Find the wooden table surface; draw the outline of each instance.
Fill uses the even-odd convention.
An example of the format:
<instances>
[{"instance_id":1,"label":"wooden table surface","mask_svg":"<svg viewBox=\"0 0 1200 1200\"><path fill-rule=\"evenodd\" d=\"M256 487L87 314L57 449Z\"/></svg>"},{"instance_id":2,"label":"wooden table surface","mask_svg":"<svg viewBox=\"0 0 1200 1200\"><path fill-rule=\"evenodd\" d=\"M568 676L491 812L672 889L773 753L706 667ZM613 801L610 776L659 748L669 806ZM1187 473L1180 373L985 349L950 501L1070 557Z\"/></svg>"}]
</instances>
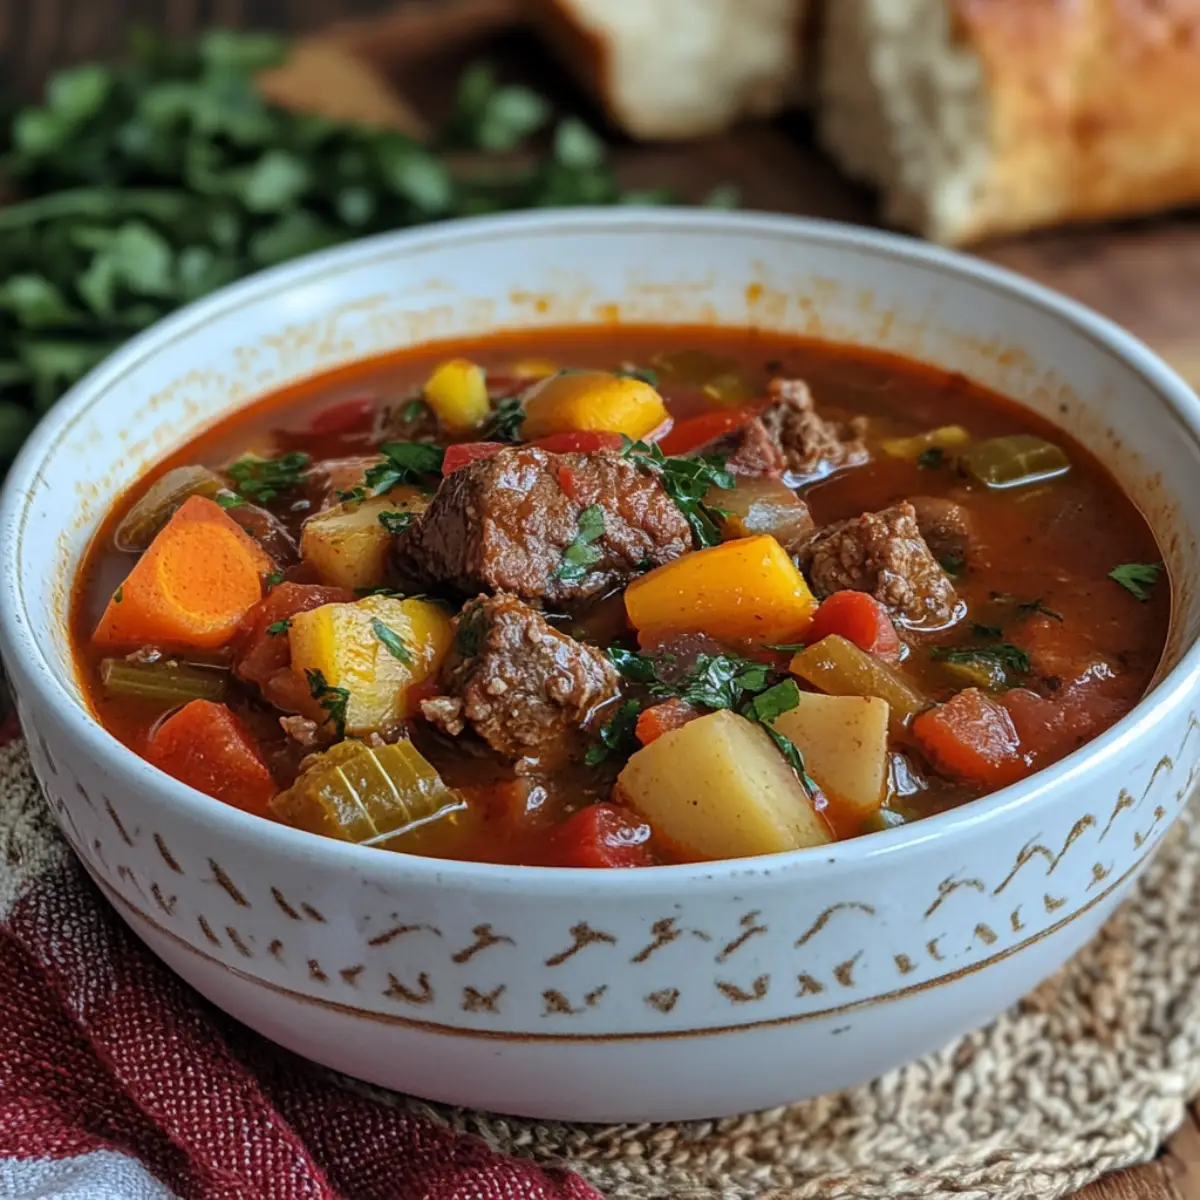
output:
<instances>
[{"instance_id":1,"label":"wooden table surface","mask_svg":"<svg viewBox=\"0 0 1200 1200\"><path fill-rule=\"evenodd\" d=\"M1200 214L1179 214L1145 221L1045 233L977 248L981 256L1031 276L1095 307L1142 337L1195 383L1200 385ZM390 0L0 0L0 76L19 92L32 94L48 70L62 63L118 55L129 23L142 22L182 35L214 24L297 30L314 30L348 16L367 16L396 7ZM749 126L708 142L679 146L631 146L614 139L614 153L627 186L667 185L689 198L698 198L717 183L737 183L745 207L875 224L872 195L844 180L817 150L807 118L795 117L768 124ZM447 103L446 81L463 61L481 54L499 59L506 67L601 123L560 71L523 32L516 30L463 40L435 55L424 44L418 61L401 64L394 73L408 98L435 118ZM1200 1200L1200 1102L1185 1125L1154 1162L1105 1178L1083 1192L1077 1200Z\"/></svg>"}]
</instances>

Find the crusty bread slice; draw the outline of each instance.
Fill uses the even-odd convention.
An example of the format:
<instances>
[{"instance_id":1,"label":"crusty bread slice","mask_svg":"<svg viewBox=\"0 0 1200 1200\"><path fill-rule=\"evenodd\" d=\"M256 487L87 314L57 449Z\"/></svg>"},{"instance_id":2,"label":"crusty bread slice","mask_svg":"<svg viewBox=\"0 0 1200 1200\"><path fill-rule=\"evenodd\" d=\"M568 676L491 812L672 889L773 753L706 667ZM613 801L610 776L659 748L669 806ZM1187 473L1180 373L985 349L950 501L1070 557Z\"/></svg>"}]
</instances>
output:
<instances>
[{"instance_id":1,"label":"crusty bread slice","mask_svg":"<svg viewBox=\"0 0 1200 1200\"><path fill-rule=\"evenodd\" d=\"M1191 100L1200 77L1200 0L1155 3L1127 0L828 0L819 72L821 139L846 169L883 189L887 220L945 243L962 243L1066 221L1141 214L1200 200L1200 106Z\"/></svg>"},{"instance_id":2,"label":"crusty bread slice","mask_svg":"<svg viewBox=\"0 0 1200 1200\"><path fill-rule=\"evenodd\" d=\"M721 131L744 117L774 114L801 95L808 0L527 0L535 23L573 72L598 99L614 122L633 137L646 140L691 138Z\"/></svg>"}]
</instances>

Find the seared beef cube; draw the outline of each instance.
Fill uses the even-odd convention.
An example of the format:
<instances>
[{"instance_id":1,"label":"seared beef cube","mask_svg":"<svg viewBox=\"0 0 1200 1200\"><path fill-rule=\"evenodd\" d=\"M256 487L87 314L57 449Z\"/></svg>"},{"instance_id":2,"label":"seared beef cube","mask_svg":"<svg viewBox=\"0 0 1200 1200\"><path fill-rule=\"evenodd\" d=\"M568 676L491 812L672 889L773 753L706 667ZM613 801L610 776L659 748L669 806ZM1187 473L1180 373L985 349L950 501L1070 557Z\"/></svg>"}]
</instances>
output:
<instances>
[{"instance_id":1,"label":"seared beef cube","mask_svg":"<svg viewBox=\"0 0 1200 1200\"><path fill-rule=\"evenodd\" d=\"M846 423L827 420L816 413L811 391L803 380L774 379L767 387L772 403L758 417L705 447L702 453L719 455L727 459L726 468L736 474L759 476L781 475L786 471L796 480L817 478L836 469L864 464L869 456L863 440L866 428L865 418L856 418Z\"/></svg>"},{"instance_id":2,"label":"seared beef cube","mask_svg":"<svg viewBox=\"0 0 1200 1200\"><path fill-rule=\"evenodd\" d=\"M510 448L461 468L445 479L429 508L394 542L392 564L395 575L403 584L426 588L448 586L467 594L502 591L553 605L587 598L624 584L639 573L677 558L692 548L692 536L686 520L658 479L617 453L553 454L528 446Z\"/></svg>"},{"instance_id":3,"label":"seared beef cube","mask_svg":"<svg viewBox=\"0 0 1200 1200\"><path fill-rule=\"evenodd\" d=\"M935 558L941 563L954 569L969 562L976 545L973 523L969 511L962 505L944 497L917 496L910 499L920 531Z\"/></svg>"},{"instance_id":4,"label":"seared beef cube","mask_svg":"<svg viewBox=\"0 0 1200 1200\"><path fill-rule=\"evenodd\" d=\"M619 676L602 652L553 629L544 618L512 595L480 597L466 604L459 617L454 649L444 665L440 682L446 694L421 703L422 716L454 737L469 727L497 753L513 760L536 760L540 768L562 761L587 742L584 732L596 710L619 695Z\"/></svg>"},{"instance_id":5,"label":"seared beef cube","mask_svg":"<svg viewBox=\"0 0 1200 1200\"><path fill-rule=\"evenodd\" d=\"M931 552L918 527L915 508L906 501L883 511L840 522L822 529L805 548L804 563L817 596L823 598L843 589L868 592L911 627L939 628L951 622L956 616L957 599L952 583Z\"/></svg>"}]
</instances>

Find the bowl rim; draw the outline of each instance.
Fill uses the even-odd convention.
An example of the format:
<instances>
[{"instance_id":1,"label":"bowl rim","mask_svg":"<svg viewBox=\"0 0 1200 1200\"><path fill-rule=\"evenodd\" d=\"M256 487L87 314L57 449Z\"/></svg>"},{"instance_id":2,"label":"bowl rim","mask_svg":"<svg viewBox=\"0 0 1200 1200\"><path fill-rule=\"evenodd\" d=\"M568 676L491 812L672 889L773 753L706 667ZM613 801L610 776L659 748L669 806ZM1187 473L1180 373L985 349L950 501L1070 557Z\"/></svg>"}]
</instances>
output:
<instances>
[{"instance_id":1,"label":"bowl rim","mask_svg":"<svg viewBox=\"0 0 1200 1200\"><path fill-rule=\"evenodd\" d=\"M761 857L645 867L633 871L519 866L432 858L400 852L379 853L372 848L324 838L235 809L164 774L117 740L57 679L44 649L31 636L16 571L0 572L0 652L21 671L22 682L70 728L87 756L141 787L154 790L193 819L220 826L231 839L253 843L299 862L427 878L429 882L517 890L533 887L559 894L594 892L669 893L685 882L721 890L727 883L788 873L801 866L835 875L924 843L976 836L981 826L1049 801L1060 787L1103 769L1200 688L1200 636L1186 647L1178 663L1152 686L1128 714L1099 737L1027 779L962 806L868 837ZM302 286L332 268L349 269L382 252L430 250L467 236L489 241L520 234L669 228L677 233L739 232L846 248L932 269L958 279L988 286L1068 324L1136 372L1172 413L1195 446L1200 449L1200 397L1145 343L1087 306L1006 268L910 237L829 220L783 214L632 207L553 209L462 219L384 233L312 254L246 277L180 309L128 341L72 387L44 417L12 463L0 497L0 562L15 562L29 494L40 476L43 461L111 380L168 342L230 309L249 308L283 288Z\"/></svg>"}]
</instances>

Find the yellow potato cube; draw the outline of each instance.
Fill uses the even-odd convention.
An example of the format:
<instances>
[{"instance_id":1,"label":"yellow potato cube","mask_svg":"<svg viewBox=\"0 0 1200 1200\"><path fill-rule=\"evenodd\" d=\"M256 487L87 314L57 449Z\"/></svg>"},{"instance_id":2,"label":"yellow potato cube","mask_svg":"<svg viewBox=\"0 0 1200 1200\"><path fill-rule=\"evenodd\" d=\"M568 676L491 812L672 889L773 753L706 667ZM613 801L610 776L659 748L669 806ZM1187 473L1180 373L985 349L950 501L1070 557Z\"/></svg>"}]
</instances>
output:
<instances>
[{"instance_id":1,"label":"yellow potato cube","mask_svg":"<svg viewBox=\"0 0 1200 1200\"><path fill-rule=\"evenodd\" d=\"M312 566L325 584L360 590L383 586L386 578L386 559L392 536L380 520L380 514L390 512L420 512L428 505L428 498L415 488L401 487L393 490L389 495L342 503L317 514L307 520L302 528L300 548L302 558Z\"/></svg>"},{"instance_id":2,"label":"yellow potato cube","mask_svg":"<svg viewBox=\"0 0 1200 1200\"><path fill-rule=\"evenodd\" d=\"M669 416L662 398L652 386L643 380L629 376L619 376L599 371L560 372L537 385L526 396L522 437L536 439L559 433L599 431L623 434L634 440L640 439L663 424Z\"/></svg>"},{"instance_id":3,"label":"yellow potato cube","mask_svg":"<svg viewBox=\"0 0 1200 1200\"><path fill-rule=\"evenodd\" d=\"M425 400L447 432L455 436L468 434L479 428L489 417L491 410L484 369L474 363L460 358L441 363L433 372L424 386Z\"/></svg>"},{"instance_id":4,"label":"yellow potato cube","mask_svg":"<svg viewBox=\"0 0 1200 1200\"><path fill-rule=\"evenodd\" d=\"M328 688L346 690L344 720L346 733L360 734L384 728L406 717L410 713L409 688L436 673L451 643L454 631L449 614L440 606L427 600L372 596L353 603L332 603L294 616L288 633L294 674L308 688L312 672L319 670Z\"/></svg>"},{"instance_id":5,"label":"yellow potato cube","mask_svg":"<svg viewBox=\"0 0 1200 1200\"><path fill-rule=\"evenodd\" d=\"M737 539L683 556L632 581L624 595L629 622L641 633L664 634L702 632L719 639L747 639L767 643L794 641L805 632L818 605L806 582L779 542L769 534Z\"/></svg>"}]
</instances>

